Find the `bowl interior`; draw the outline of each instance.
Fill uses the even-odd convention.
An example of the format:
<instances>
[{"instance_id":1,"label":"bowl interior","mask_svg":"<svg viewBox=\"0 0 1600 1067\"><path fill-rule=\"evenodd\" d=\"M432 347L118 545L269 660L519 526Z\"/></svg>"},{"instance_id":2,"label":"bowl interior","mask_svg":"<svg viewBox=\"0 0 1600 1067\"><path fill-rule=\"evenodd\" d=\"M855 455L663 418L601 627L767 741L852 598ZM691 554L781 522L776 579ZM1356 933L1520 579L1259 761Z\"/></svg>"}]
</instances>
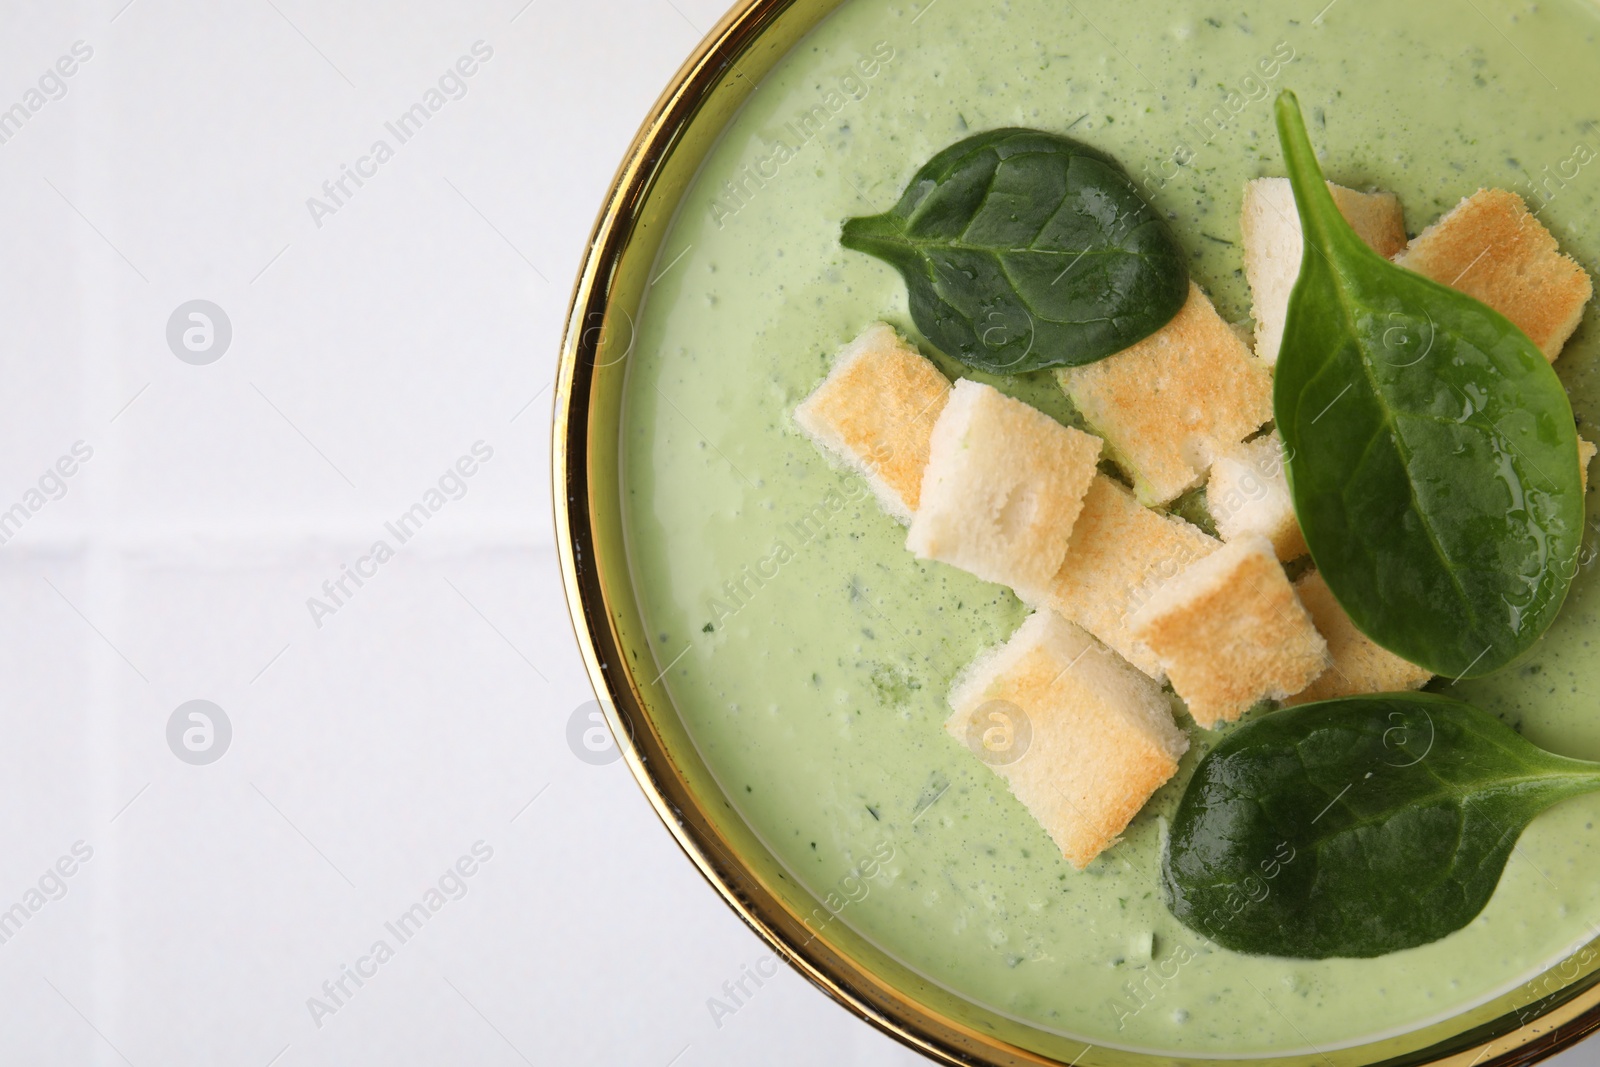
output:
<instances>
[{"instance_id":1,"label":"bowl interior","mask_svg":"<svg viewBox=\"0 0 1600 1067\"><path fill-rule=\"evenodd\" d=\"M671 832L732 907L813 981L865 1017L900 1038L950 1062L1124 1064L1170 1059L1056 1033L965 997L914 969L858 931L837 899L802 882L744 817L709 766L663 680L673 665L650 638L629 562L619 428L645 301L664 266L661 249L704 161L756 84L837 6L832 1L743 4L722 21L664 94L620 170L576 290L559 377L555 449L557 515L567 588L590 672L619 736L629 738L628 763ZM1282 1063L1474 1062L1537 1055L1588 1032L1599 996L1600 958L1587 946L1536 978L1451 1018L1365 1044L1264 1057Z\"/></svg>"}]
</instances>

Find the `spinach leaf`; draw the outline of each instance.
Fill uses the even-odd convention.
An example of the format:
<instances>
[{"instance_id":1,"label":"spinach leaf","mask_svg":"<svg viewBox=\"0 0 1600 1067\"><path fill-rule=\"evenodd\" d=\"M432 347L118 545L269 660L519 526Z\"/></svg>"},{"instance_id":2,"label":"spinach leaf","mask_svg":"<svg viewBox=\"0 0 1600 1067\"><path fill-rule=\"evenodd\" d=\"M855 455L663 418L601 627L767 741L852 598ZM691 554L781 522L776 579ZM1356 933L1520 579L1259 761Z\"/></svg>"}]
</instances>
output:
<instances>
[{"instance_id":1,"label":"spinach leaf","mask_svg":"<svg viewBox=\"0 0 1600 1067\"><path fill-rule=\"evenodd\" d=\"M1245 953L1305 958L1376 956L1436 940L1466 925L1485 907L1524 826L1559 800L1600 789L1600 765L1542 752L1497 719L1464 703L1429 694L1408 693L1338 699L1276 711L1237 729L1203 757L1177 808L1163 858L1162 879L1169 909L1187 926L1226 947Z\"/></svg>"},{"instance_id":2,"label":"spinach leaf","mask_svg":"<svg viewBox=\"0 0 1600 1067\"><path fill-rule=\"evenodd\" d=\"M1275 418L1287 451L1293 503L1312 555L1332 591L1358 628L1378 644L1441 675L1479 676L1505 665L1527 649L1550 626L1566 594L1581 544L1583 509L1573 415L1563 387L1543 355L1509 320L1472 298L1388 262L1361 241L1340 214L1326 188L1293 93L1285 92L1277 100L1277 123L1306 241L1275 374Z\"/></svg>"},{"instance_id":3,"label":"spinach leaf","mask_svg":"<svg viewBox=\"0 0 1600 1067\"><path fill-rule=\"evenodd\" d=\"M1017 373L1064 365L1084 365L1118 352L1161 328L1175 316L1188 295L1188 270L1170 230L1113 158L1069 138L1027 129L1007 128L977 134L942 150L918 171L895 207L881 215L848 219L842 228L842 245L883 259L903 274L916 327L939 349L970 367L994 373Z\"/></svg>"}]
</instances>

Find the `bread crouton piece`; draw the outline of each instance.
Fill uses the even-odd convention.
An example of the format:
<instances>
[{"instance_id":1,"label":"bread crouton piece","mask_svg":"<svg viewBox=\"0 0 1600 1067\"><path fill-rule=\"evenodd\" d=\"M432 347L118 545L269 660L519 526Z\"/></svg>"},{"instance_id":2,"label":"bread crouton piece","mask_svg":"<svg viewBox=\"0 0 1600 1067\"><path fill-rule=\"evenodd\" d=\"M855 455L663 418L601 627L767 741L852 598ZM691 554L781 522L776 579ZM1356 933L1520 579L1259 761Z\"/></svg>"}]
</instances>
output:
<instances>
[{"instance_id":1,"label":"bread crouton piece","mask_svg":"<svg viewBox=\"0 0 1600 1067\"><path fill-rule=\"evenodd\" d=\"M1213 461L1207 487L1206 504L1217 530L1225 541L1233 541L1250 534L1261 534L1271 541L1280 560L1289 561L1305 555L1308 549L1296 517L1285 472L1285 460L1281 441L1275 432L1237 447Z\"/></svg>"},{"instance_id":2,"label":"bread crouton piece","mask_svg":"<svg viewBox=\"0 0 1600 1067\"><path fill-rule=\"evenodd\" d=\"M1528 211L1520 195L1500 189L1479 189L1425 230L1395 259L1398 264L1472 296L1513 321L1552 362L1578 324L1593 292L1592 281L1581 266L1559 251L1555 237Z\"/></svg>"},{"instance_id":3,"label":"bread crouton piece","mask_svg":"<svg viewBox=\"0 0 1600 1067\"><path fill-rule=\"evenodd\" d=\"M1089 426L1106 440L1108 453L1131 479L1140 502L1151 505L1166 503L1200 482L1214 457L1243 440L1271 418L1271 374L1216 311L1208 297L1192 282L1188 299L1173 321L1135 345L1098 362L1057 371L1059 382Z\"/></svg>"},{"instance_id":4,"label":"bread crouton piece","mask_svg":"<svg viewBox=\"0 0 1600 1067\"><path fill-rule=\"evenodd\" d=\"M1006 644L983 655L959 674L949 697L953 712L945 728L1006 780L1009 788L1053 838L1067 860L1080 870L1113 843L1152 794L1175 773L1189 740L1173 720L1170 703L1157 685L1080 629L1044 610L1029 617Z\"/></svg>"},{"instance_id":5,"label":"bread crouton piece","mask_svg":"<svg viewBox=\"0 0 1600 1067\"><path fill-rule=\"evenodd\" d=\"M1588 476L1588 469L1597 452L1597 446L1579 436L1578 441L1581 485L1583 493L1587 494Z\"/></svg>"},{"instance_id":6,"label":"bread crouton piece","mask_svg":"<svg viewBox=\"0 0 1600 1067\"><path fill-rule=\"evenodd\" d=\"M1418 689L1434 676L1430 672L1399 657L1373 642L1357 629L1318 572L1310 570L1295 583L1296 592L1318 631L1326 641L1331 658L1331 666L1305 689L1287 698L1287 704L1297 704L1343 696Z\"/></svg>"},{"instance_id":7,"label":"bread crouton piece","mask_svg":"<svg viewBox=\"0 0 1600 1067\"><path fill-rule=\"evenodd\" d=\"M1064 425L1032 407L984 384L964 379L957 382L932 431L928 461L920 492L920 503L907 535L907 547L920 558L942 561L1036 598L1060 568L1086 490L1094 477L1102 442L1097 438Z\"/></svg>"},{"instance_id":8,"label":"bread crouton piece","mask_svg":"<svg viewBox=\"0 0 1600 1067\"><path fill-rule=\"evenodd\" d=\"M1241 210L1241 235L1245 274L1252 293L1256 354L1269 365L1275 364L1281 344L1290 294L1299 275L1303 252L1303 236L1292 188L1287 178L1259 178L1246 183ZM1406 237L1402 208L1398 198L1389 192L1363 193L1328 182L1327 186L1338 209L1365 243L1388 259L1405 247Z\"/></svg>"},{"instance_id":9,"label":"bread crouton piece","mask_svg":"<svg viewBox=\"0 0 1600 1067\"><path fill-rule=\"evenodd\" d=\"M839 352L826 379L794 410L795 423L812 441L865 479L885 512L908 525L918 506L922 474L927 462L932 428L949 394L950 384L941 372L885 323L873 323Z\"/></svg>"},{"instance_id":10,"label":"bread crouton piece","mask_svg":"<svg viewBox=\"0 0 1600 1067\"><path fill-rule=\"evenodd\" d=\"M1188 565L1216 550L1221 543L1191 524L1141 506L1126 488L1105 475L1097 475L1088 490L1070 538L1065 561L1038 602L1082 627L1158 682L1166 677L1151 651L1133 636L1129 626L1132 615L1150 600L1164 582L1172 580Z\"/></svg>"},{"instance_id":11,"label":"bread crouton piece","mask_svg":"<svg viewBox=\"0 0 1600 1067\"><path fill-rule=\"evenodd\" d=\"M1281 699L1304 690L1329 667L1328 647L1287 579L1270 541L1261 535L1249 535L1226 545L1190 566L1174 580L1163 585L1132 620L1132 633L1152 650L1197 723L1207 729L1238 719L1249 707L1264 699Z\"/></svg>"}]
</instances>

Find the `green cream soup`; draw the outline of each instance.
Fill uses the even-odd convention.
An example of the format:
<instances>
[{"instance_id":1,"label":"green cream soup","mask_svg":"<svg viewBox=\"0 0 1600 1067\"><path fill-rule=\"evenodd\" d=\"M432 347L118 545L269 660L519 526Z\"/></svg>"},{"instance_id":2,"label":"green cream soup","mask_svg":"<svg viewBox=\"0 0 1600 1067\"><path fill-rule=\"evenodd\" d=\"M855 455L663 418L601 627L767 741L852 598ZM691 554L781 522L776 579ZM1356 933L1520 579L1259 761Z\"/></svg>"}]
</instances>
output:
<instances>
[{"instance_id":1,"label":"green cream soup","mask_svg":"<svg viewBox=\"0 0 1600 1067\"><path fill-rule=\"evenodd\" d=\"M1209 950L1166 911L1156 884L1161 830L1209 736L1179 711L1193 744L1179 775L1153 798L1116 846L1078 873L1000 779L943 729L951 677L984 648L1005 640L1027 613L1009 591L905 551L905 530L881 512L859 479L833 468L792 425L791 410L821 379L838 347L880 317L915 338L901 280L882 263L838 246L841 220L888 209L920 163L968 133L1005 125L1066 132L1118 157L1170 219L1197 279L1231 321L1249 319L1236 222L1245 181L1282 172L1270 99L1282 87L1297 91L1330 180L1398 192L1412 233L1482 185L1521 191L1567 250L1592 271L1600 264L1600 14L1584 0L1371 3L1345 0L1220 5L1169 0L933 0L848 0L765 78L708 159L663 247L628 366L623 477L630 562L658 664L702 754L734 804L796 878L830 903L846 923L927 977L999 1012L1098 1044L1196 1054L1329 1049L1447 1016L1523 983L1596 933L1600 915L1600 795L1567 802L1539 818L1525 834L1490 905L1465 929L1431 945L1371 960L1296 961ZM1446 689L1503 717L1539 745L1567 755L1600 760L1600 672L1594 655L1596 579L1591 548L1561 617L1529 658L1499 675ZM1587 436L1595 437L1597 332L1586 323L1557 362ZM1068 422L1076 417L1047 374L988 381ZM922 346L953 377L967 372Z\"/></svg>"}]
</instances>

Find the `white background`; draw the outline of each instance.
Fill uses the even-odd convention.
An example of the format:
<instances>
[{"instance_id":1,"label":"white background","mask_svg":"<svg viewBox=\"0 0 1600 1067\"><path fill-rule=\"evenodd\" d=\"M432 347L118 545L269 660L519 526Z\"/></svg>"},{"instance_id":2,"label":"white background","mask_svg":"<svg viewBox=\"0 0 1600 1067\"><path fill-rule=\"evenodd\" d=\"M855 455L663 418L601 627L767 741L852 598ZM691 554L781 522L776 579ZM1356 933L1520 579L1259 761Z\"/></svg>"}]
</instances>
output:
<instances>
[{"instance_id":1,"label":"white background","mask_svg":"<svg viewBox=\"0 0 1600 1067\"><path fill-rule=\"evenodd\" d=\"M0 549L0 909L44 901L0 947L0 1064L177 1064L911 1064L919 1061L784 970L730 1016L714 1020L706 1002L767 954L677 852L620 763L590 766L568 747L568 719L589 697L560 592L548 498L550 391L565 303L595 214L626 144L661 88L720 12L720 0L469 0L465 2L113 0L47 4L9 2L0 25L0 110L20 102L78 41L93 53L0 149L0 512L20 502L27 521ZM218 762L191 766L169 749L166 724L180 704L199 698L223 708L233 736ZM168 317L195 298L215 302L233 327L228 349L205 366L181 361L167 343ZM406 545L384 530L479 441L494 453ZM407 144L385 129L480 40L494 53ZM385 930L478 843L493 854L406 944ZM396 154L317 219L306 204L382 137ZM332 999L322 989L382 938L398 948L371 978ZM382 537L398 551L334 603L322 590ZM68 479L39 481L79 441L94 454ZM59 881L44 874L77 843L93 857Z\"/></svg>"}]
</instances>

